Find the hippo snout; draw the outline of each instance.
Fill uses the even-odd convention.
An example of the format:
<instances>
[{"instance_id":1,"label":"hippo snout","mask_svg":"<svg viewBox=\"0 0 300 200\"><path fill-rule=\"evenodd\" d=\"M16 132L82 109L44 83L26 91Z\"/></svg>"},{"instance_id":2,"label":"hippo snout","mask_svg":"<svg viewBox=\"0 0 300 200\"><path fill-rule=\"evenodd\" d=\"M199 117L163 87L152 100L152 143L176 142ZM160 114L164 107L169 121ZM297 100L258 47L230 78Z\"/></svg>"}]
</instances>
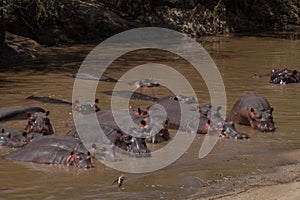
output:
<instances>
[{"instance_id":1,"label":"hippo snout","mask_svg":"<svg viewBox=\"0 0 300 200\"><path fill-rule=\"evenodd\" d=\"M258 129L263 132L274 132L275 130L274 124L269 122L262 122L259 126L258 124Z\"/></svg>"}]
</instances>

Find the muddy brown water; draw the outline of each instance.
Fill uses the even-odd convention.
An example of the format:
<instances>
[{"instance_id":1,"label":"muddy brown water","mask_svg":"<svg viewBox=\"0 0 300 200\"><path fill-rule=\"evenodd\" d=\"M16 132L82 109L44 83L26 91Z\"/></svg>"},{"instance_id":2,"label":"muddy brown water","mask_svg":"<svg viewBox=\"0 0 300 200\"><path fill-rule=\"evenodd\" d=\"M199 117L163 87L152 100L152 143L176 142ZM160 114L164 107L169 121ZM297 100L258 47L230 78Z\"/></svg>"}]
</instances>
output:
<instances>
[{"instance_id":1,"label":"muddy brown water","mask_svg":"<svg viewBox=\"0 0 300 200\"><path fill-rule=\"evenodd\" d=\"M98 162L95 168L87 170L68 168L61 166L16 162L0 159L0 198L7 199L129 199L182 199L203 190L203 186L211 180L220 179L255 172L261 169L291 163L295 161L279 155L300 148L300 84L280 85L273 85L268 83L268 78L254 79L250 76L255 73L260 74L268 72L273 68L280 68L287 67L300 70L300 40L291 40L268 37L250 37L227 36L202 38L198 40L210 54L218 67L223 79L226 90L227 100L227 113L237 99L246 92L251 91L266 97L274 108L274 119L276 123L276 131L272 133L261 133L248 127L238 126L239 130L248 133L252 139L242 141L219 139L212 151L203 159L198 159L198 154L204 135L197 135L188 151L177 161L165 168L154 172L141 174L129 174L111 169ZM69 129L64 125L72 120L72 114L71 107L64 105L45 104L25 99L26 97L35 94L71 101L74 79L67 77L66 74L75 73L84 58L95 45L76 45L71 47L56 47L45 49L41 57L4 70L0 70L0 106L13 106L17 105L38 106L51 111L50 117L59 135L64 135ZM153 61L173 67L182 73L190 82L195 90L201 106L210 103L210 99L205 83L186 62L175 55L160 51L145 50L130 53L114 62L107 72L108 76L118 78L131 67ZM100 93L114 88L114 83L99 82L96 95L100 100L100 108L105 109L110 109L110 97ZM160 98L167 95L171 92L165 88L146 88L137 91ZM115 185L111 185L112 181L121 174L125 174L125 182L120 191ZM27 121L10 121L2 124L22 129ZM133 106L149 106L152 102L138 101L130 101ZM148 148L155 149L162 147L167 143L158 145L150 144ZM12 150L4 148L0 148L2 155ZM172 131L173 137L176 131Z\"/></svg>"}]
</instances>

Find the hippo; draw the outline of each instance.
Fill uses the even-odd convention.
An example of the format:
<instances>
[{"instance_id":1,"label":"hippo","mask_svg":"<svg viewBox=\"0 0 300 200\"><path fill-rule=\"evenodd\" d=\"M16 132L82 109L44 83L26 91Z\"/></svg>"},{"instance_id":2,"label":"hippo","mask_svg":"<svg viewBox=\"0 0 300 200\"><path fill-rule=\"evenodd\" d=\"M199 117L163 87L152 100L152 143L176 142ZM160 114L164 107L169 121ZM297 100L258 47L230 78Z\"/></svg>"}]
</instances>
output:
<instances>
[{"instance_id":1,"label":"hippo","mask_svg":"<svg viewBox=\"0 0 300 200\"><path fill-rule=\"evenodd\" d=\"M45 136L35 140L30 143L23 148L5 155L4 158L10 160L27 162L31 162L47 164L60 164L77 167L84 168L89 168L93 167L90 154L81 142L75 138L63 136L58 136L52 135L50 136Z\"/></svg>"},{"instance_id":2,"label":"hippo","mask_svg":"<svg viewBox=\"0 0 300 200\"><path fill-rule=\"evenodd\" d=\"M219 134L219 136L223 138L242 139L248 139L249 135L245 133L242 133L237 130L236 129L233 121L225 121L220 112L220 110L223 108L220 106L215 107L211 105L205 105L207 106L199 107L199 112L211 120L210 127L210 131L213 133Z\"/></svg>"},{"instance_id":3,"label":"hippo","mask_svg":"<svg viewBox=\"0 0 300 200\"><path fill-rule=\"evenodd\" d=\"M100 108L98 107L99 99L96 98L93 103L90 101L79 102L79 100L75 100L72 107L73 107L73 110L79 112L84 115L100 111Z\"/></svg>"},{"instance_id":4,"label":"hippo","mask_svg":"<svg viewBox=\"0 0 300 200\"><path fill-rule=\"evenodd\" d=\"M141 93L128 91L127 90L123 90L121 91L104 91L103 93L107 95L119 96L120 97L130 99L136 100L151 101L156 101L159 99L156 97L154 97L147 95Z\"/></svg>"},{"instance_id":5,"label":"hippo","mask_svg":"<svg viewBox=\"0 0 300 200\"><path fill-rule=\"evenodd\" d=\"M27 143L26 134L14 128L3 126L0 125L0 146L5 146L11 148L19 148L25 146Z\"/></svg>"},{"instance_id":6,"label":"hippo","mask_svg":"<svg viewBox=\"0 0 300 200\"><path fill-rule=\"evenodd\" d=\"M168 124L168 128L173 129L178 129L178 130L191 132L198 133L207 133L210 126L210 119L198 112L197 108L192 106L192 105L185 103L179 103L181 102L170 97L165 97L165 98L158 99L157 104L161 105L165 110L167 114ZM195 120L198 118L199 122L198 124L195 124ZM181 118L182 119L182 123L180 123ZM181 112L181 108L183 112L182 114Z\"/></svg>"},{"instance_id":7,"label":"hippo","mask_svg":"<svg viewBox=\"0 0 300 200\"><path fill-rule=\"evenodd\" d=\"M236 130L235 125L233 121L225 121L223 125L222 132L221 130L220 137L226 138L241 139L248 139L249 137L249 135L245 133L242 133Z\"/></svg>"},{"instance_id":8,"label":"hippo","mask_svg":"<svg viewBox=\"0 0 300 200\"><path fill-rule=\"evenodd\" d=\"M147 147L143 133L141 131L129 126L127 121L124 117L127 113L119 111L115 113L117 113L119 119L124 120L120 123L125 126L121 129L115 121L112 114L112 110L102 110L98 112L97 111L96 116L101 127L103 131L104 135L101 135L98 124L93 124L91 119L92 115L85 115L84 117L80 118L76 125L72 130L67 133L67 135L76 137L85 142L89 144L89 149L92 148L93 144L97 146L97 152L103 156L103 154L108 155L109 153L110 160L118 160L118 158L112 159L114 154L114 149L112 149L112 145L116 146L118 150L122 150L128 153L133 156L138 157L150 156L150 151ZM139 122L138 116L135 120ZM81 133L78 137L78 130Z\"/></svg>"},{"instance_id":9,"label":"hippo","mask_svg":"<svg viewBox=\"0 0 300 200\"><path fill-rule=\"evenodd\" d=\"M168 97L161 98L158 102L158 104L162 105L166 111L168 116L168 128L177 129L190 132L199 133L205 134L209 132L218 136L228 138L242 139L249 138L249 136L236 130L232 122L226 122L222 116L220 112L221 108L220 106L216 107L209 105L198 108L195 107L188 102L184 101L179 101L172 96ZM182 116L180 116L180 105L183 111ZM198 117L199 123L195 124L196 117ZM180 117L182 117L182 122L180 125ZM196 128L198 124L198 128Z\"/></svg>"},{"instance_id":10,"label":"hippo","mask_svg":"<svg viewBox=\"0 0 300 200\"><path fill-rule=\"evenodd\" d=\"M118 156L115 154L115 150L114 146L122 143L119 141L117 141L121 136L122 134L114 129L110 128L110 127L105 125L101 125L101 129L102 129L106 137L102 137L101 135L94 135L97 131L93 131L99 127L96 126L91 124L85 123L79 123L76 128L75 125L66 135L66 136L73 137L79 140L83 139L83 141L86 135L90 141L91 140L92 141L89 150L93 156L94 156L100 159L104 159L108 161L116 161L120 160ZM81 137L79 135L77 129L81 130L85 135L81 135ZM126 151L126 147L122 149ZM118 146L121 148L122 146L123 145Z\"/></svg>"},{"instance_id":11,"label":"hippo","mask_svg":"<svg viewBox=\"0 0 300 200\"><path fill-rule=\"evenodd\" d=\"M251 128L261 130L259 131L265 132L272 131L272 133L275 129L272 113L274 109L270 105L266 98L261 96L259 96L253 93L247 93L237 101L236 102L233 107L227 119L227 121L232 121L238 124L242 125L251 126Z\"/></svg>"},{"instance_id":12,"label":"hippo","mask_svg":"<svg viewBox=\"0 0 300 200\"><path fill-rule=\"evenodd\" d=\"M9 107L4 107L0 108L0 122L2 122L12 120L23 120L27 119L27 113L40 112L44 113L47 112L43 109L39 107L35 107L19 106L13 106Z\"/></svg>"},{"instance_id":13,"label":"hippo","mask_svg":"<svg viewBox=\"0 0 300 200\"><path fill-rule=\"evenodd\" d=\"M167 141L171 139L170 134L167 128L164 128L160 130L158 134L155 134L155 135L151 137L147 137L146 140L147 143L161 143Z\"/></svg>"},{"instance_id":14,"label":"hippo","mask_svg":"<svg viewBox=\"0 0 300 200\"><path fill-rule=\"evenodd\" d=\"M174 94L176 95L173 95L165 97L159 99L158 101L162 101L166 99L167 99L180 102L181 103L189 104L193 104L197 103L196 99L192 96L187 96L178 94Z\"/></svg>"},{"instance_id":15,"label":"hippo","mask_svg":"<svg viewBox=\"0 0 300 200\"><path fill-rule=\"evenodd\" d=\"M37 101L44 103L58 104L67 105L72 105L72 103L67 101L62 100L48 97L44 96L30 95L32 96L29 96L25 99Z\"/></svg>"},{"instance_id":16,"label":"hippo","mask_svg":"<svg viewBox=\"0 0 300 200\"><path fill-rule=\"evenodd\" d=\"M270 73L261 74L261 75L254 74L252 77L255 78L270 77L270 81L268 82L275 84L282 84L299 83L300 81L300 72L299 72L296 70L291 70L286 68L284 69L272 69Z\"/></svg>"},{"instance_id":17,"label":"hippo","mask_svg":"<svg viewBox=\"0 0 300 200\"><path fill-rule=\"evenodd\" d=\"M146 87L148 88L153 87L157 87L161 85L157 82L150 79L142 79L144 80L140 80L134 81L129 83L129 85L134 87L137 88Z\"/></svg>"},{"instance_id":18,"label":"hippo","mask_svg":"<svg viewBox=\"0 0 300 200\"><path fill-rule=\"evenodd\" d=\"M111 82L115 83L119 81L117 80L112 78L104 75L101 76L99 80L99 76L94 75L85 73L78 73L76 74L70 74L66 75L66 76L78 79L88 80L101 81L107 82Z\"/></svg>"},{"instance_id":19,"label":"hippo","mask_svg":"<svg viewBox=\"0 0 300 200\"><path fill-rule=\"evenodd\" d=\"M36 133L40 133L44 135L50 135L55 133L55 130L51 123L49 118L48 117L50 113L50 111L45 112L47 113L40 112L36 112L32 114L31 113L27 113L28 120L28 124L26 126L24 131L27 133L36 132Z\"/></svg>"},{"instance_id":20,"label":"hippo","mask_svg":"<svg viewBox=\"0 0 300 200\"><path fill-rule=\"evenodd\" d=\"M271 73L270 83L279 84L299 83L300 81L300 72L299 72L296 70L282 69L284 70L273 69Z\"/></svg>"}]
</instances>

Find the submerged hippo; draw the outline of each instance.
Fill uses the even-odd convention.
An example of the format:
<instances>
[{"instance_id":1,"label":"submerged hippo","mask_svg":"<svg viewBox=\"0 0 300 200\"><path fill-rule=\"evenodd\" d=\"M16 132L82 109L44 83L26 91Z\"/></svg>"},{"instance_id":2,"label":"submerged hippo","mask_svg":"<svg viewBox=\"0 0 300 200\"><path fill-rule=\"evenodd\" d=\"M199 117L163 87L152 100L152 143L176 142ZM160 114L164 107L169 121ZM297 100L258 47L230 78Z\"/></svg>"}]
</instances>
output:
<instances>
[{"instance_id":1,"label":"submerged hippo","mask_svg":"<svg viewBox=\"0 0 300 200\"><path fill-rule=\"evenodd\" d=\"M99 78L99 76L91 74L83 73L78 73L76 74L71 74L67 75L67 76L78 79L89 80L99 81L110 82L118 82L118 80L112 78L107 76L103 75Z\"/></svg>"},{"instance_id":2,"label":"submerged hippo","mask_svg":"<svg viewBox=\"0 0 300 200\"><path fill-rule=\"evenodd\" d=\"M133 86L137 88L146 87L157 87L161 85L156 81L154 81L150 79L142 79L144 80L140 80L134 81L129 83L129 85Z\"/></svg>"},{"instance_id":3,"label":"submerged hippo","mask_svg":"<svg viewBox=\"0 0 300 200\"><path fill-rule=\"evenodd\" d=\"M89 114L100 111L100 108L98 107L99 99L95 99L94 102L89 101L79 102L79 100L75 100L72 107L73 107L73 110L79 112L84 115Z\"/></svg>"},{"instance_id":4,"label":"submerged hippo","mask_svg":"<svg viewBox=\"0 0 300 200\"><path fill-rule=\"evenodd\" d=\"M97 146L100 154L104 153L113 155L115 152L108 152L111 151L111 145L115 145L119 149L127 152L134 156L138 157L145 156L150 156L150 152L145 142L145 134L140 130L136 129L136 127L132 127L128 121L128 118L125 117L128 116L128 112L120 111L116 111L115 114L120 121L122 128L115 122L114 117L111 110L102 110L98 112L97 111L96 115L98 122L94 123L92 119L93 115L86 115L78 120L76 123L76 127L73 128L68 134L76 137L88 144L89 144L88 148L90 149L94 143ZM133 120L138 124L143 118L136 116ZM100 152L105 148L106 152ZM103 133L99 130L102 129ZM78 132L81 134L78 136Z\"/></svg>"},{"instance_id":5,"label":"submerged hippo","mask_svg":"<svg viewBox=\"0 0 300 200\"><path fill-rule=\"evenodd\" d=\"M35 107L19 106L13 106L9 107L1 107L0 110L0 122L4 121L13 120L23 120L27 119L27 113L40 112L44 113L47 112L43 109L39 107Z\"/></svg>"},{"instance_id":6,"label":"submerged hippo","mask_svg":"<svg viewBox=\"0 0 300 200\"><path fill-rule=\"evenodd\" d=\"M273 111L273 107L271 107L269 103L266 99L265 97L257 96L256 94L252 93L247 93L247 94L240 98L234 105L227 119L228 121L232 121L238 124L249 126L250 126L254 129L257 129L264 132L270 131L274 131L275 129L272 113Z\"/></svg>"},{"instance_id":7,"label":"submerged hippo","mask_svg":"<svg viewBox=\"0 0 300 200\"><path fill-rule=\"evenodd\" d=\"M277 84L282 84L299 83L300 81L300 72L299 72L296 70L291 70L286 68L284 69L272 69L270 73L263 74L259 75L255 74L251 77L255 78L270 77L270 83Z\"/></svg>"},{"instance_id":8,"label":"submerged hippo","mask_svg":"<svg viewBox=\"0 0 300 200\"><path fill-rule=\"evenodd\" d=\"M161 105L163 107L167 114L168 124L168 128L197 133L207 133L210 126L210 119L198 112L198 109L189 104L185 103L179 103L181 102L171 97L167 97L161 99L157 101L157 104ZM196 124L196 120L199 120L198 124ZM181 114L181 110L182 108L182 112Z\"/></svg>"},{"instance_id":9,"label":"submerged hippo","mask_svg":"<svg viewBox=\"0 0 300 200\"><path fill-rule=\"evenodd\" d=\"M158 98L147 95L137 92L133 92L125 90L121 91L104 91L103 93L107 95L118 96L124 98L136 100L151 101L157 101L158 99Z\"/></svg>"},{"instance_id":10,"label":"submerged hippo","mask_svg":"<svg viewBox=\"0 0 300 200\"><path fill-rule=\"evenodd\" d=\"M245 133L242 133L236 130L234 122L232 121L227 122L225 121L223 125L222 131L221 132L220 137L226 138L241 139L248 139L249 137L249 135Z\"/></svg>"},{"instance_id":11,"label":"submerged hippo","mask_svg":"<svg viewBox=\"0 0 300 200\"><path fill-rule=\"evenodd\" d=\"M74 138L70 137L57 136L51 135L53 136L45 136L35 140L29 144L22 148L14 152L8 154L3 158L10 160L19 161L40 163L47 164L56 164L71 165L77 167L85 168L89 168L93 167L91 160L91 156L82 143L78 140Z\"/></svg>"},{"instance_id":12,"label":"submerged hippo","mask_svg":"<svg viewBox=\"0 0 300 200\"><path fill-rule=\"evenodd\" d=\"M220 106L214 107L210 105L199 108L196 108L187 102L185 101L179 101L172 96L170 97L166 97L159 100L158 104L162 105L167 113L168 119L168 128L178 129L184 131L192 132L197 133L201 133L205 134L209 132L218 136L228 138L242 139L250 137L246 133L241 133L235 129L233 122L225 122L224 118L222 117L220 112L221 108ZM200 120L198 124L196 124L196 120ZM182 113L180 112L182 108ZM180 124L180 119L182 121Z\"/></svg>"},{"instance_id":13,"label":"submerged hippo","mask_svg":"<svg viewBox=\"0 0 300 200\"><path fill-rule=\"evenodd\" d=\"M221 106L215 107L214 107L210 105L206 105L206 106L199 108L199 112L205 116L210 119L211 123L210 124L210 130L211 132L215 132L217 134L221 137L225 138L240 139L245 139L249 138L249 135L245 133L242 133L237 130L236 129L233 121L225 121L220 112L221 108L222 110Z\"/></svg>"},{"instance_id":14,"label":"submerged hippo","mask_svg":"<svg viewBox=\"0 0 300 200\"><path fill-rule=\"evenodd\" d=\"M51 123L49 118L48 117L50 113L48 110L46 113L38 112L32 113L27 113L28 120L28 124L26 126L24 131L27 133L35 132L37 133L41 133L44 135L50 135L55 133L55 130Z\"/></svg>"},{"instance_id":15,"label":"submerged hippo","mask_svg":"<svg viewBox=\"0 0 300 200\"><path fill-rule=\"evenodd\" d=\"M72 103L67 101L62 100L49 97L43 96L42 96L33 95L29 96L25 99L37 101L44 103L58 104L67 105L72 105Z\"/></svg>"},{"instance_id":16,"label":"submerged hippo","mask_svg":"<svg viewBox=\"0 0 300 200\"><path fill-rule=\"evenodd\" d=\"M281 70L273 69L271 73L270 83L279 84L300 83L300 72L296 71L298 70L293 70L285 69Z\"/></svg>"},{"instance_id":17,"label":"submerged hippo","mask_svg":"<svg viewBox=\"0 0 300 200\"><path fill-rule=\"evenodd\" d=\"M17 148L25 146L27 143L26 135L22 132L14 128L3 126L0 125L0 146L5 146L11 148Z\"/></svg>"},{"instance_id":18,"label":"submerged hippo","mask_svg":"<svg viewBox=\"0 0 300 200\"><path fill-rule=\"evenodd\" d=\"M158 99L158 101L162 101L166 99L168 99L172 101L178 101L180 103L190 104L194 104L197 103L196 99L192 96L187 96L178 94L174 94L176 95L173 95L165 97Z\"/></svg>"}]
</instances>

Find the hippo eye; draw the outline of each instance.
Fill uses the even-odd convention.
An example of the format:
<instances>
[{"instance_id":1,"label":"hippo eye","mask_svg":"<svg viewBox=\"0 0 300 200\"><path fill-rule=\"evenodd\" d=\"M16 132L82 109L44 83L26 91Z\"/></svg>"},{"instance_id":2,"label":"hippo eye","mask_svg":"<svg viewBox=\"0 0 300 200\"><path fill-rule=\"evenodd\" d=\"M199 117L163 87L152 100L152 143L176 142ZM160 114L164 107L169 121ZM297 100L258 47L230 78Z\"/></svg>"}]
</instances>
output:
<instances>
[{"instance_id":1,"label":"hippo eye","mask_svg":"<svg viewBox=\"0 0 300 200\"><path fill-rule=\"evenodd\" d=\"M259 114L257 114L256 117L257 119L261 119L263 117Z\"/></svg>"}]
</instances>

